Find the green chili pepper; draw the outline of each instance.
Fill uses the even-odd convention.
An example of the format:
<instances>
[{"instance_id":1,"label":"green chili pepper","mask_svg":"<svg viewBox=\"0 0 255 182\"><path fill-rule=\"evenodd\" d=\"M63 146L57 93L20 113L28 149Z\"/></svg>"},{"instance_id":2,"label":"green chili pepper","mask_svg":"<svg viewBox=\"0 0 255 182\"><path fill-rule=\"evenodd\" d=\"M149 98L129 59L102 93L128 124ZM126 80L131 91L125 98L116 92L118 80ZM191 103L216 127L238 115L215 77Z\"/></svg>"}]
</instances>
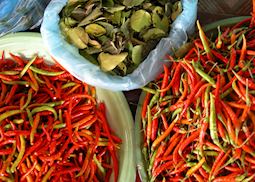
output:
<instances>
[{"instance_id":1,"label":"green chili pepper","mask_svg":"<svg viewBox=\"0 0 255 182\"><path fill-rule=\"evenodd\" d=\"M255 176L255 174L254 174L249 177L242 180L242 182L250 182L254 180Z\"/></svg>"},{"instance_id":2,"label":"green chili pepper","mask_svg":"<svg viewBox=\"0 0 255 182\"><path fill-rule=\"evenodd\" d=\"M69 87L72 87L78 84L74 82L69 82L67 83L63 85L62 85L61 89L65 89Z\"/></svg>"},{"instance_id":3,"label":"green chili pepper","mask_svg":"<svg viewBox=\"0 0 255 182\"><path fill-rule=\"evenodd\" d=\"M27 114L29 121L30 125L33 126L33 119L31 111L27 108L26 109Z\"/></svg>"},{"instance_id":4,"label":"green chili pepper","mask_svg":"<svg viewBox=\"0 0 255 182\"><path fill-rule=\"evenodd\" d=\"M21 70L19 77L20 75L20 79L26 72L36 59L38 57L35 57L31 59L24 67L22 71Z\"/></svg>"},{"instance_id":5,"label":"green chili pepper","mask_svg":"<svg viewBox=\"0 0 255 182\"><path fill-rule=\"evenodd\" d=\"M0 73L0 74L5 75L17 75L21 72L17 71L3 71L1 72Z\"/></svg>"},{"instance_id":6,"label":"green chili pepper","mask_svg":"<svg viewBox=\"0 0 255 182\"><path fill-rule=\"evenodd\" d=\"M205 156L218 156L219 153L215 151L204 151ZM196 154L201 155L200 151L198 150L197 150L192 151Z\"/></svg>"},{"instance_id":7,"label":"green chili pepper","mask_svg":"<svg viewBox=\"0 0 255 182\"><path fill-rule=\"evenodd\" d=\"M14 180L10 178L4 176L0 176L0 178L2 181L9 182L14 182Z\"/></svg>"},{"instance_id":8,"label":"green chili pepper","mask_svg":"<svg viewBox=\"0 0 255 182\"><path fill-rule=\"evenodd\" d=\"M54 102L42 103L32 104L28 106L29 108L33 107L42 106L46 106L53 107L61 105L66 101L56 101Z\"/></svg>"},{"instance_id":9,"label":"green chili pepper","mask_svg":"<svg viewBox=\"0 0 255 182\"><path fill-rule=\"evenodd\" d=\"M192 167L196 165L198 163L196 162L188 162L186 163L187 167Z\"/></svg>"},{"instance_id":10,"label":"green chili pepper","mask_svg":"<svg viewBox=\"0 0 255 182\"><path fill-rule=\"evenodd\" d=\"M229 95L233 90L234 89L230 88L228 89L223 93L220 95L221 100L222 99Z\"/></svg>"},{"instance_id":11,"label":"green chili pepper","mask_svg":"<svg viewBox=\"0 0 255 182\"><path fill-rule=\"evenodd\" d=\"M60 108L58 112L59 117L59 121L62 123L63 123L62 110Z\"/></svg>"},{"instance_id":12,"label":"green chili pepper","mask_svg":"<svg viewBox=\"0 0 255 182\"><path fill-rule=\"evenodd\" d=\"M209 120L209 94L211 87L210 86L206 88L204 99L205 111L206 115L205 113L205 121L208 122Z\"/></svg>"},{"instance_id":13,"label":"green chili pepper","mask_svg":"<svg viewBox=\"0 0 255 182\"><path fill-rule=\"evenodd\" d=\"M213 87L216 87L214 79L207 74L198 67L194 61L192 62L194 69L195 67L195 71L205 80L209 83L212 84Z\"/></svg>"},{"instance_id":14,"label":"green chili pepper","mask_svg":"<svg viewBox=\"0 0 255 182\"><path fill-rule=\"evenodd\" d=\"M242 167L243 167L244 170L245 168L245 158L246 152L243 151L240 159Z\"/></svg>"},{"instance_id":15,"label":"green chili pepper","mask_svg":"<svg viewBox=\"0 0 255 182\"><path fill-rule=\"evenodd\" d=\"M97 158L95 154L94 153L93 160L97 166L99 170L103 175L104 177L106 173L106 172L104 168L101 164Z\"/></svg>"},{"instance_id":16,"label":"green chili pepper","mask_svg":"<svg viewBox=\"0 0 255 182\"><path fill-rule=\"evenodd\" d=\"M22 113L22 110L10 110L12 111L7 111L4 113L0 115L0 125L2 121L7 118L14 115Z\"/></svg>"},{"instance_id":17,"label":"green chili pepper","mask_svg":"<svg viewBox=\"0 0 255 182\"><path fill-rule=\"evenodd\" d=\"M246 78L246 95L245 93L246 100L246 104L247 106L251 106L251 101L249 97L249 92L247 80L248 81Z\"/></svg>"},{"instance_id":18,"label":"green chili pepper","mask_svg":"<svg viewBox=\"0 0 255 182\"><path fill-rule=\"evenodd\" d=\"M59 129L67 127L66 126L66 124L64 123L59 123L61 124L54 125L53 129L54 128L55 129Z\"/></svg>"},{"instance_id":19,"label":"green chili pepper","mask_svg":"<svg viewBox=\"0 0 255 182\"><path fill-rule=\"evenodd\" d=\"M22 119L14 119L13 122L15 124L20 124L24 123L24 120Z\"/></svg>"},{"instance_id":20,"label":"green chili pepper","mask_svg":"<svg viewBox=\"0 0 255 182\"><path fill-rule=\"evenodd\" d=\"M151 109L153 105L158 102L160 94L160 92L156 92L152 98L151 99L149 105L149 106Z\"/></svg>"},{"instance_id":21,"label":"green chili pepper","mask_svg":"<svg viewBox=\"0 0 255 182\"><path fill-rule=\"evenodd\" d=\"M41 69L38 68L33 66L30 66L29 69L30 69L34 72L38 74L44 75L47 76L57 76L62 74L66 71L55 72L51 72Z\"/></svg>"},{"instance_id":22,"label":"green chili pepper","mask_svg":"<svg viewBox=\"0 0 255 182\"><path fill-rule=\"evenodd\" d=\"M210 93L210 114L209 123L210 135L212 139L214 144L221 148L223 150L224 150L221 144L220 144L217 132L216 117L215 101L212 93Z\"/></svg>"},{"instance_id":23,"label":"green chili pepper","mask_svg":"<svg viewBox=\"0 0 255 182\"><path fill-rule=\"evenodd\" d=\"M42 182L47 182L50 176L54 171L55 170L55 166L52 166L45 175L42 179Z\"/></svg>"},{"instance_id":24,"label":"green chili pepper","mask_svg":"<svg viewBox=\"0 0 255 182\"><path fill-rule=\"evenodd\" d=\"M147 129L146 133L147 137L147 143L149 147L150 145L150 140L152 132L152 121L151 110L149 106L147 106Z\"/></svg>"},{"instance_id":25,"label":"green chili pepper","mask_svg":"<svg viewBox=\"0 0 255 182\"><path fill-rule=\"evenodd\" d=\"M30 83L27 81L10 81L2 80L3 83L10 85L21 85L30 86Z\"/></svg>"},{"instance_id":26,"label":"green chili pepper","mask_svg":"<svg viewBox=\"0 0 255 182\"><path fill-rule=\"evenodd\" d=\"M146 87L142 87L143 92L144 91L155 95L157 92L157 91L151 88Z\"/></svg>"},{"instance_id":27,"label":"green chili pepper","mask_svg":"<svg viewBox=\"0 0 255 182\"><path fill-rule=\"evenodd\" d=\"M178 114L182 112L182 108L179 108L174 111L172 113L171 119L174 119Z\"/></svg>"},{"instance_id":28,"label":"green chili pepper","mask_svg":"<svg viewBox=\"0 0 255 182\"><path fill-rule=\"evenodd\" d=\"M157 150L155 150L152 155L150 159L150 161L148 171L150 178L152 176L151 171L152 173L152 168L154 163L157 152Z\"/></svg>"},{"instance_id":29,"label":"green chili pepper","mask_svg":"<svg viewBox=\"0 0 255 182\"><path fill-rule=\"evenodd\" d=\"M199 31L199 35L200 39L202 42L205 52L211 56L212 58L211 50L208 43L207 38L198 20L197 21L197 26Z\"/></svg>"},{"instance_id":30,"label":"green chili pepper","mask_svg":"<svg viewBox=\"0 0 255 182\"><path fill-rule=\"evenodd\" d=\"M26 95L28 95L26 103L21 107L21 110L24 110L28 105L31 101L32 97L32 93L33 93L32 89L29 89L28 94Z\"/></svg>"},{"instance_id":31,"label":"green chili pepper","mask_svg":"<svg viewBox=\"0 0 255 182\"><path fill-rule=\"evenodd\" d=\"M44 81L38 77L37 73L34 72L34 76L37 81L42 84L45 84L45 81Z\"/></svg>"},{"instance_id":32,"label":"green chili pepper","mask_svg":"<svg viewBox=\"0 0 255 182\"><path fill-rule=\"evenodd\" d=\"M25 147L26 145L25 140L23 135L20 135L20 151L16 159L11 167L10 171L13 173L15 172L16 168L21 160L25 152Z\"/></svg>"},{"instance_id":33,"label":"green chili pepper","mask_svg":"<svg viewBox=\"0 0 255 182\"><path fill-rule=\"evenodd\" d=\"M52 107L45 105L44 106L40 106L33 109L31 112L32 115L38 112L47 111L48 111L52 112L54 116L54 120L57 120L58 116L56 110Z\"/></svg>"},{"instance_id":34,"label":"green chili pepper","mask_svg":"<svg viewBox=\"0 0 255 182\"><path fill-rule=\"evenodd\" d=\"M247 175L247 173L244 173L244 174L237 176L235 179L236 182L243 182L243 181Z\"/></svg>"}]
</instances>

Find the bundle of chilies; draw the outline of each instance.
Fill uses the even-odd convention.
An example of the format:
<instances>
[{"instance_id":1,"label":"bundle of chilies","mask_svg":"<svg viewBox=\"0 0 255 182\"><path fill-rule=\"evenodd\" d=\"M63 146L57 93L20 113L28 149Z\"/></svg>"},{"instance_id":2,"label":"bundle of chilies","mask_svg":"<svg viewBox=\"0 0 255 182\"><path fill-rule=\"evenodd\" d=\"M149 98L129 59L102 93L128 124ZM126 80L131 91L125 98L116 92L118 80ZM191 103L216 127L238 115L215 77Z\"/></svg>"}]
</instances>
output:
<instances>
[{"instance_id":1,"label":"bundle of chilies","mask_svg":"<svg viewBox=\"0 0 255 182\"><path fill-rule=\"evenodd\" d=\"M193 40L193 46L182 59L174 59L169 56L171 63L170 67L165 66L164 71L157 79L144 88L146 95L142 105L141 118L141 124L144 136L144 143L142 151L148 166L148 174L150 181L214 181L212 182L239 181L246 182L255 180L255 66L255 39L254 18L249 18L231 27L223 28L218 27L218 36L212 40L208 40L198 21L199 38Z\"/></svg>"},{"instance_id":2,"label":"bundle of chilies","mask_svg":"<svg viewBox=\"0 0 255 182\"><path fill-rule=\"evenodd\" d=\"M68 182L75 181L108 181L114 172L114 181L117 181L118 175L118 166L117 151L121 143L121 139L114 135L108 124L106 116L107 109L104 104L97 101L95 88L76 79L57 64L48 66L42 57L35 57L29 61L19 56L10 53L10 58L6 59L3 52L0 62L0 181L26 181L30 182L37 181L64 181Z\"/></svg>"}]
</instances>

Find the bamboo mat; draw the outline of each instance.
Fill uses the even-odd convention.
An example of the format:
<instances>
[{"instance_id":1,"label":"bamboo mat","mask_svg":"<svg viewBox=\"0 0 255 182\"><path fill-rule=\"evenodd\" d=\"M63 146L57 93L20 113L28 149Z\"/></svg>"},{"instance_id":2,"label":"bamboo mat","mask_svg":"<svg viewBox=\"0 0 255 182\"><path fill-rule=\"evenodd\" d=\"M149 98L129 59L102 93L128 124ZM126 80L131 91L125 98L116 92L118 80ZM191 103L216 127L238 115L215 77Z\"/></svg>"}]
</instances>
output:
<instances>
[{"instance_id":1,"label":"bamboo mat","mask_svg":"<svg viewBox=\"0 0 255 182\"><path fill-rule=\"evenodd\" d=\"M250 15L250 14L252 7L252 0L199 0L198 7L198 18L203 25L213 22L217 20L233 17L238 16Z\"/></svg>"}]
</instances>

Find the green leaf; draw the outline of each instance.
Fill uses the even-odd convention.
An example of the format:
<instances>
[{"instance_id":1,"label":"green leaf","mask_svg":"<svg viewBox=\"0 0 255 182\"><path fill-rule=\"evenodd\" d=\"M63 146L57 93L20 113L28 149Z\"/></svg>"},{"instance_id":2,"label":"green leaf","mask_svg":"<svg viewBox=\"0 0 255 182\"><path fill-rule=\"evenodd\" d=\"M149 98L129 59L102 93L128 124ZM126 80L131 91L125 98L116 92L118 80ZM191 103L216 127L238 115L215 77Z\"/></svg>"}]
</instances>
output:
<instances>
[{"instance_id":1,"label":"green leaf","mask_svg":"<svg viewBox=\"0 0 255 182\"><path fill-rule=\"evenodd\" d=\"M112 70L123 61L125 60L128 55L128 53L126 52L121 53L117 55L112 55L108 53L101 52L98 57L98 60L100 64L102 70L108 72L106 71L110 71Z\"/></svg>"},{"instance_id":2,"label":"green leaf","mask_svg":"<svg viewBox=\"0 0 255 182\"><path fill-rule=\"evenodd\" d=\"M139 32L144 29L150 26L152 22L151 21L151 16L147 11L143 10L140 10L136 11L131 15L130 24L131 27L134 31Z\"/></svg>"},{"instance_id":3,"label":"green leaf","mask_svg":"<svg viewBox=\"0 0 255 182\"><path fill-rule=\"evenodd\" d=\"M145 0L123 0L123 5L130 7L141 5L144 1Z\"/></svg>"},{"instance_id":4,"label":"green leaf","mask_svg":"<svg viewBox=\"0 0 255 182\"><path fill-rule=\"evenodd\" d=\"M135 62L133 63L137 65L141 63L140 62L142 61L142 56L143 46L141 45L135 45L137 46L133 47L132 52L132 61Z\"/></svg>"},{"instance_id":5,"label":"green leaf","mask_svg":"<svg viewBox=\"0 0 255 182\"><path fill-rule=\"evenodd\" d=\"M158 28L153 28L149 29L144 35L143 33L143 38L146 42L147 41L151 39L155 39L163 37L167 34L162 30Z\"/></svg>"}]
</instances>

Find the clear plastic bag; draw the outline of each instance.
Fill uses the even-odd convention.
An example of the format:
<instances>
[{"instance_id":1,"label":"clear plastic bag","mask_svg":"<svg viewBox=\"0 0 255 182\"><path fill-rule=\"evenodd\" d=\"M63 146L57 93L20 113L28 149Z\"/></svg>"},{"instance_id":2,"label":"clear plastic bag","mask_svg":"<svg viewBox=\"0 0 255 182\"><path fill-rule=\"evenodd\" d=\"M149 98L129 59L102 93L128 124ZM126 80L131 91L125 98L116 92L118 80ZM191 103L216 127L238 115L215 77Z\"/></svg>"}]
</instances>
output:
<instances>
[{"instance_id":1,"label":"clear plastic bag","mask_svg":"<svg viewBox=\"0 0 255 182\"><path fill-rule=\"evenodd\" d=\"M43 21L41 28L41 32L44 42L52 56L66 69L77 78L91 85L115 91L127 91L143 87L149 82L155 79L155 77L163 70L163 64L170 62L165 59L165 54L173 54L173 51L179 47L187 41L187 35L193 31L197 15L197 0L182 0L183 11L173 23L168 37L161 39L156 48L152 50L145 60L140 64L138 68L128 75L123 77L119 76L113 76L102 71L101 71L99 67L91 63L80 55L77 48L65 41L64 36L62 35L58 24L60 19L59 14L60 12L67 2L67 0L52 0L45 11Z\"/></svg>"},{"instance_id":2,"label":"clear plastic bag","mask_svg":"<svg viewBox=\"0 0 255 182\"><path fill-rule=\"evenodd\" d=\"M40 25L43 16L44 10L49 2L51 0L0 0L0 36L2 36L8 33L13 32L23 31L28 29L32 29Z\"/></svg>"}]
</instances>

